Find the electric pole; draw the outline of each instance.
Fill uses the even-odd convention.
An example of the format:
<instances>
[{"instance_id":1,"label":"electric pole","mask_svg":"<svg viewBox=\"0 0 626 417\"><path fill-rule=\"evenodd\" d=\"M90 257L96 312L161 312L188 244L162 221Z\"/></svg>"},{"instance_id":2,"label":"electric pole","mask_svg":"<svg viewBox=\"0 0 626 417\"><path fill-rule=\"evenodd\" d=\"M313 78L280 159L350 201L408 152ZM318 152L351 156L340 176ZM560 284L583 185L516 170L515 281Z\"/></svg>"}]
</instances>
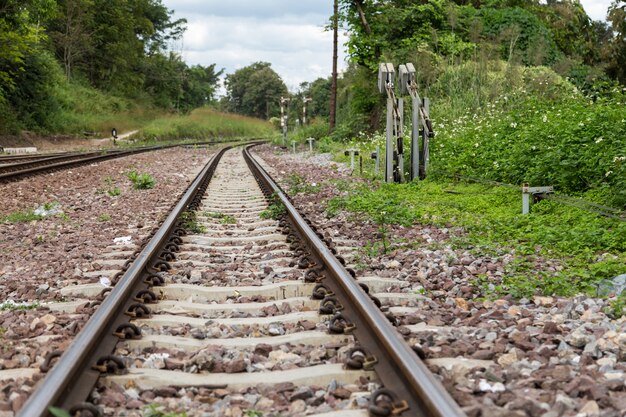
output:
<instances>
[{"instance_id":1,"label":"electric pole","mask_svg":"<svg viewBox=\"0 0 626 417\"><path fill-rule=\"evenodd\" d=\"M333 15L332 19L333 33L333 52L332 75L330 98L330 105L329 126L331 131L334 130L336 123L336 112L337 90L337 71L338 49L338 0L333 0Z\"/></svg>"}]
</instances>

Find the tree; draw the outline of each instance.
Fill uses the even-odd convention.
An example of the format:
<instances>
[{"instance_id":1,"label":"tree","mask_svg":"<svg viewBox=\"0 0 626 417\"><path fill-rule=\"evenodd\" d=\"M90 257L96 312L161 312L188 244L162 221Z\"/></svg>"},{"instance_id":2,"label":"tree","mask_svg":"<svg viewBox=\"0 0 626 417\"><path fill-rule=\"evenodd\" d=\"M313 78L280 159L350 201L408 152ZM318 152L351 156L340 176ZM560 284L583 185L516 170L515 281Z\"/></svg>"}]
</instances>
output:
<instances>
[{"instance_id":1,"label":"tree","mask_svg":"<svg viewBox=\"0 0 626 417\"><path fill-rule=\"evenodd\" d=\"M286 86L280 76L271 68L271 64L266 62L257 62L242 68L226 76L225 84L226 88L225 107L228 110L237 113L260 118L269 118L279 114L279 104L281 96L286 96L288 92Z\"/></svg>"},{"instance_id":2,"label":"tree","mask_svg":"<svg viewBox=\"0 0 626 417\"><path fill-rule=\"evenodd\" d=\"M92 51L93 47L91 40L92 32L89 27L94 12L92 0L58 0L58 6L57 17L52 23L50 29L50 35L54 41L58 56L64 66L66 79L71 79L74 64Z\"/></svg>"},{"instance_id":3,"label":"tree","mask_svg":"<svg viewBox=\"0 0 626 417\"><path fill-rule=\"evenodd\" d=\"M608 20L610 21L612 30L614 35L610 42L609 48L610 52L610 61L607 69L607 73L614 78L618 80L624 85L626 85L626 1L620 0L614 0L608 11Z\"/></svg>"}]
</instances>

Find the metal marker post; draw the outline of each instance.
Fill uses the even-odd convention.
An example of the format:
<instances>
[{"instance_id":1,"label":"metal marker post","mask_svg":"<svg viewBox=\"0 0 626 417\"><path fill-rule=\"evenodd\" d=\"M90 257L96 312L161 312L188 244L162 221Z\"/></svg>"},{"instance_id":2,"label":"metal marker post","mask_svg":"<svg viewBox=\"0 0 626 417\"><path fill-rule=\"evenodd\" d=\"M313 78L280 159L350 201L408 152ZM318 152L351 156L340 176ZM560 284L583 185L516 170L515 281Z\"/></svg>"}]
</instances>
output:
<instances>
[{"instance_id":1,"label":"metal marker post","mask_svg":"<svg viewBox=\"0 0 626 417\"><path fill-rule=\"evenodd\" d=\"M310 138L306 139L309 144L310 153L313 153L313 142L316 140L313 138Z\"/></svg>"},{"instance_id":2,"label":"metal marker post","mask_svg":"<svg viewBox=\"0 0 626 417\"><path fill-rule=\"evenodd\" d=\"M303 119L302 124L303 126L306 125L307 121L307 103L313 100L310 98L305 97L303 100Z\"/></svg>"},{"instance_id":3,"label":"metal marker post","mask_svg":"<svg viewBox=\"0 0 626 417\"><path fill-rule=\"evenodd\" d=\"M522 214L528 214L530 210L530 196L532 195L534 200L537 195L544 194L549 194L554 192L554 188L551 186L531 187L527 184L523 184L522 189Z\"/></svg>"},{"instance_id":4,"label":"metal marker post","mask_svg":"<svg viewBox=\"0 0 626 417\"><path fill-rule=\"evenodd\" d=\"M289 104L290 99L288 98L281 97L280 99L281 111L281 125L283 136L283 146L287 146L287 140L288 120L288 115L285 111L285 106Z\"/></svg>"},{"instance_id":5,"label":"metal marker post","mask_svg":"<svg viewBox=\"0 0 626 417\"><path fill-rule=\"evenodd\" d=\"M351 158L351 170L354 171L355 165L355 156L358 156L359 154L359 150L355 149L349 149L344 152L344 155L348 156L348 154Z\"/></svg>"},{"instance_id":6,"label":"metal marker post","mask_svg":"<svg viewBox=\"0 0 626 417\"><path fill-rule=\"evenodd\" d=\"M293 151L294 155L296 152L296 142L294 141L291 142Z\"/></svg>"}]
</instances>

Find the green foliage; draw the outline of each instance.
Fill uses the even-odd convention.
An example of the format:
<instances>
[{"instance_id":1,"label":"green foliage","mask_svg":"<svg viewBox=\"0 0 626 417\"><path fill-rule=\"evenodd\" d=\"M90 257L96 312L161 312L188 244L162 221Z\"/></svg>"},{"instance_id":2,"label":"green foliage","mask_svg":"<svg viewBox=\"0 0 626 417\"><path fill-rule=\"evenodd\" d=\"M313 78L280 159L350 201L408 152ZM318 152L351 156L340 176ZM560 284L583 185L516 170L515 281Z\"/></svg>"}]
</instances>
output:
<instances>
[{"instance_id":1,"label":"green foliage","mask_svg":"<svg viewBox=\"0 0 626 417\"><path fill-rule=\"evenodd\" d=\"M519 97L514 107L510 105L503 99L481 113L468 114L455 120L442 119L437 126L438 135L431 147L431 152L434 170L480 177L512 184L553 185L561 193L579 193L597 190L593 199L620 207L626 204L626 111L624 105L625 96L617 100L599 100L592 104L577 96L555 102L543 100L532 97Z\"/></svg>"},{"instance_id":2,"label":"green foliage","mask_svg":"<svg viewBox=\"0 0 626 417\"><path fill-rule=\"evenodd\" d=\"M102 214L98 216L97 220L100 222L107 222L111 220L111 215L107 214Z\"/></svg>"},{"instance_id":3,"label":"green foliage","mask_svg":"<svg viewBox=\"0 0 626 417\"><path fill-rule=\"evenodd\" d=\"M613 318L618 319L626 315L626 293L622 293L620 296L611 301L609 310L605 312Z\"/></svg>"},{"instance_id":4,"label":"green foliage","mask_svg":"<svg viewBox=\"0 0 626 417\"><path fill-rule=\"evenodd\" d=\"M69 412L54 406L50 406L49 405L48 410L53 416L58 417L71 417L70 413Z\"/></svg>"},{"instance_id":5,"label":"green foliage","mask_svg":"<svg viewBox=\"0 0 626 417\"><path fill-rule=\"evenodd\" d=\"M534 205L531 214L522 216L519 191L503 188L496 188L473 184L424 181L410 184L379 184L373 189L364 185L354 186L350 192L329 202L327 213L331 217L341 210L357 213L378 224L410 226L416 223L446 227L461 226L466 232L453 238L454 245L459 248L467 248L497 257L512 250L518 260L509 265L501 284L493 290L498 294L510 294L517 297L529 296L537 291L547 294L571 295L578 292L594 293L597 284L605 279L609 279L626 271L626 223L599 217L581 210L549 201L543 201ZM557 259L563 270L550 272L537 270L534 258ZM378 233L383 240L389 234Z\"/></svg>"},{"instance_id":6,"label":"green foliage","mask_svg":"<svg viewBox=\"0 0 626 417\"><path fill-rule=\"evenodd\" d=\"M16 303L11 300L0 303L0 311L24 311L33 310L39 308L40 304L38 302L28 303Z\"/></svg>"},{"instance_id":7,"label":"green foliage","mask_svg":"<svg viewBox=\"0 0 626 417\"><path fill-rule=\"evenodd\" d=\"M33 210L26 211L19 211L10 213L6 215L0 215L0 223L19 223L26 222L35 221L43 219L43 217L39 215L34 214Z\"/></svg>"},{"instance_id":8,"label":"green foliage","mask_svg":"<svg viewBox=\"0 0 626 417\"><path fill-rule=\"evenodd\" d=\"M272 126L265 121L248 117L219 112L209 108L195 109L190 115L163 117L151 122L139 133L138 138L146 140L181 139L213 139L219 137L259 137L268 135L272 133Z\"/></svg>"},{"instance_id":9,"label":"green foliage","mask_svg":"<svg viewBox=\"0 0 626 417\"><path fill-rule=\"evenodd\" d=\"M289 193L293 195L293 194L306 193L317 193L320 189L320 184L312 184L308 183L304 177L298 174L290 174L285 181L289 188Z\"/></svg>"},{"instance_id":10,"label":"green foliage","mask_svg":"<svg viewBox=\"0 0 626 417\"><path fill-rule=\"evenodd\" d=\"M151 189L155 187L156 181L150 174L146 173L141 174L135 170L130 170L126 175L127 177L133 184L134 189Z\"/></svg>"},{"instance_id":11,"label":"green foliage","mask_svg":"<svg viewBox=\"0 0 626 417\"><path fill-rule=\"evenodd\" d=\"M287 88L278 74L271 68L271 64L266 62L256 62L227 75L225 80L226 92L223 103L225 109L232 112L254 117L268 119L271 117L279 114L279 104L281 96L287 96Z\"/></svg>"},{"instance_id":12,"label":"green foliage","mask_svg":"<svg viewBox=\"0 0 626 417\"><path fill-rule=\"evenodd\" d=\"M263 219L269 219L278 220L283 217L286 213L286 209L278 197L274 193L270 198L271 203L267 208L258 215Z\"/></svg>"},{"instance_id":13,"label":"green foliage","mask_svg":"<svg viewBox=\"0 0 626 417\"><path fill-rule=\"evenodd\" d=\"M198 234L206 232L206 227L198 222L197 215L195 211L184 211L181 216L182 227L189 232Z\"/></svg>"}]
</instances>

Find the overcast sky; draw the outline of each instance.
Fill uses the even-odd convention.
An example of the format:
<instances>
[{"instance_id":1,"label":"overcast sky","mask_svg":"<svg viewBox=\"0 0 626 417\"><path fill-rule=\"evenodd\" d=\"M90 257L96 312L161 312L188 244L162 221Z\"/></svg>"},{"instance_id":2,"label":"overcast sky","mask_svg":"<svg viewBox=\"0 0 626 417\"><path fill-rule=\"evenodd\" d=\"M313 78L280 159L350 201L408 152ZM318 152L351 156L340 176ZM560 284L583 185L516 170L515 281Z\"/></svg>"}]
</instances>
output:
<instances>
[{"instance_id":1,"label":"overcast sky","mask_svg":"<svg viewBox=\"0 0 626 417\"><path fill-rule=\"evenodd\" d=\"M291 90L296 90L301 82L330 76L332 63L332 33L324 30L332 11L332 0L162 0L166 7L175 10L175 18L187 18L188 28L183 40L174 45L174 50L182 54L184 60L189 64L209 65L215 63L217 68L224 68L226 73L232 73L237 69L258 61L270 62ZM580 0L586 11L594 20L604 20L611 0ZM345 65L345 49L340 45L340 71ZM340 30L340 44L344 44L345 36Z\"/></svg>"}]
</instances>

